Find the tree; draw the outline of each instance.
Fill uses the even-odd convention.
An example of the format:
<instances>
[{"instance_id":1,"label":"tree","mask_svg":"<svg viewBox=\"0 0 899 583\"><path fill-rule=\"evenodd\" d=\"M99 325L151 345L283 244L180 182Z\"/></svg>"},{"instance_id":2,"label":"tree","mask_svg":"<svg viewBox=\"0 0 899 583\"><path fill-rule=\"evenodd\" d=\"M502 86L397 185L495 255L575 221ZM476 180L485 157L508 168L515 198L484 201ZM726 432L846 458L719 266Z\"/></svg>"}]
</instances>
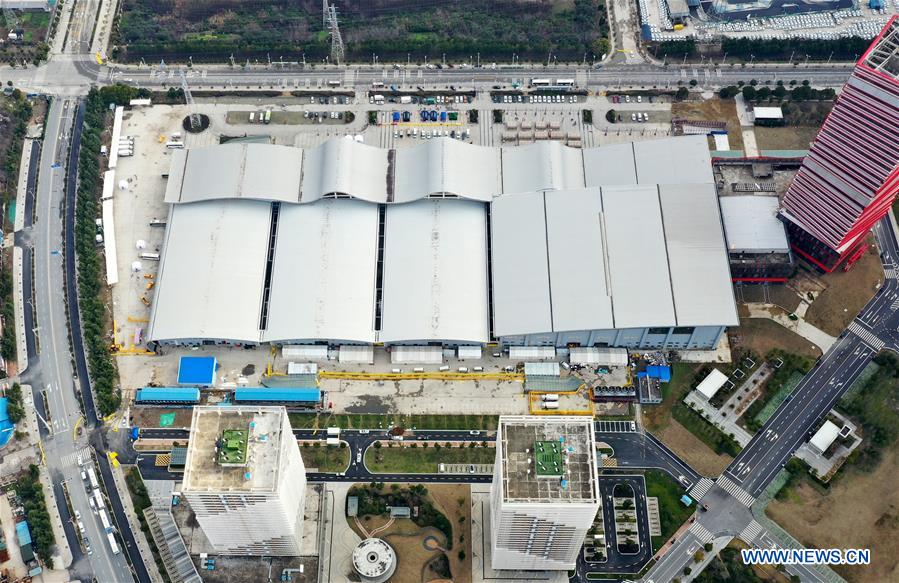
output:
<instances>
[{"instance_id":1,"label":"tree","mask_svg":"<svg viewBox=\"0 0 899 583\"><path fill-rule=\"evenodd\" d=\"M697 550L694 554L693 558L696 563L700 563L704 558L705 554L703 550Z\"/></svg>"},{"instance_id":2,"label":"tree","mask_svg":"<svg viewBox=\"0 0 899 583\"><path fill-rule=\"evenodd\" d=\"M781 100L786 96L787 92L786 88L782 85L778 85L772 92L773 96L778 99Z\"/></svg>"},{"instance_id":3,"label":"tree","mask_svg":"<svg viewBox=\"0 0 899 583\"><path fill-rule=\"evenodd\" d=\"M762 87L757 90L756 97L758 101L765 101L769 99L771 95L771 90L767 87Z\"/></svg>"},{"instance_id":4,"label":"tree","mask_svg":"<svg viewBox=\"0 0 899 583\"><path fill-rule=\"evenodd\" d=\"M746 101L751 101L755 99L757 93L755 88L750 85L745 85L742 90L742 95Z\"/></svg>"},{"instance_id":5,"label":"tree","mask_svg":"<svg viewBox=\"0 0 899 583\"><path fill-rule=\"evenodd\" d=\"M723 99L729 99L734 97L739 91L738 87L732 85L730 86L726 86L719 90L719 97Z\"/></svg>"},{"instance_id":6,"label":"tree","mask_svg":"<svg viewBox=\"0 0 899 583\"><path fill-rule=\"evenodd\" d=\"M593 111L589 109L584 109L582 112L583 123L588 124L592 124L593 122Z\"/></svg>"},{"instance_id":7,"label":"tree","mask_svg":"<svg viewBox=\"0 0 899 583\"><path fill-rule=\"evenodd\" d=\"M610 109L606 112L605 117L606 121L610 123L616 123L617 119L617 113L614 109Z\"/></svg>"},{"instance_id":8,"label":"tree","mask_svg":"<svg viewBox=\"0 0 899 583\"><path fill-rule=\"evenodd\" d=\"M704 550L707 552L711 552L713 549L713 544L711 543L706 543L704 546Z\"/></svg>"},{"instance_id":9,"label":"tree","mask_svg":"<svg viewBox=\"0 0 899 583\"><path fill-rule=\"evenodd\" d=\"M607 55L611 48L610 42L608 38L603 37L597 39L591 44L591 48L594 54L598 58L602 58L602 56Z\"/></svg>"},{"instance_id":10,"label":"tree","mask_svg":"<svg viewBox=\"0 0 899 583\"><path fill-rule=\"evenodd\" d=\"M689 84L691 87L695 87L698 83L699 82L695 79L691 79L689 83Z\"/></svg>"},{"instance_id":11,"label":"tree","mask_svg":"<svg viewBox=\"0 0 899 583\"><path fill-rule=\"evenodd\" d=\"M690 92L686 87L679 87L676 92L675 95L676 100L683 101L689 98Z\"/></svg>"}]
</instances>

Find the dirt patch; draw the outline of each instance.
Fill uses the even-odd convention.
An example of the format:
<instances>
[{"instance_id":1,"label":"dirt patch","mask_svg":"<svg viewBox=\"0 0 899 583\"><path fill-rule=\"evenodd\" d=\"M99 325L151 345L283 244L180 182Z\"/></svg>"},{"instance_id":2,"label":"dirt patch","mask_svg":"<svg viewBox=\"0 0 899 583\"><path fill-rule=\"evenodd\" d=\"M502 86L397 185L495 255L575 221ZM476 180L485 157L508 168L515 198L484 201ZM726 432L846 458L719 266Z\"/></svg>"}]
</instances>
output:
<instances>
[{"instance_id":1,"label":"dirt patch","mask_svg":"<svg viewBox=\"0 0 899 583\"><path fill-rule=\"evenodd\" d=\"M728 138L731 149L740 151L744 148L741 128L736 109L736 104L734 100L723 100L715 98L696 102L676 102L672 104L671 114L673 118L696 120L725 121L728 134Z\"/></svg>"},{"instance_id":2,"label":"dirt patch","mask_svg":"<svg viewBox=\"0 0 899 583\"><path fill-rule=\"evenodd\" d=\"M456 484L452 485L429 485L428 489L432 499L437 507L443 511L453 526L454 532L453 550L449 554L450 565L454 583L471 583L472 579L470 527L471 515L470 486L463 484ZM460 559L459 553L461 549L464 553L464 559Z\"/></svg>"},{"instance_id":3,"label":"dirt patch","mask_svg":"<svg viewBox=\"0 0 899 583\"><path fill-rule=\"evenodd\" d=\"M161 427L161 416L166 415L175 414L174 422L165 426L173 428L190 428L192 417L192 408L171 408L143 407L133 406L130 410L130 417L131 427L135 426L145 428L156 428Z\"/></svg>"},{"instance_id":4,"label":"dirt patch","mask_svg":"<svg viewBox=\"0 0 899 583\"><path fill-rule=\"evenodd\" d=\"M870 583L899 580L899 491L896 487L895 477L899 471L899 450L886 450L882 463L872 472L862 473L852 468L847 468L844 475L833 484L827 493L821 493L804 482L794 490L789 501L773 501L765 512L806 546L821 548L871 548L871 564L863 567L834 567L838 574L855 583Z\"/></svg>"},{"instance_id":5,"label":"dirt patch","mask_svg":"<svg viewBox=\"0 0 899 583\"><path fill-rule=\"evenodd\" d=\"M740 348L753 351L757 355L764 356L773 349L778 348L788 352L816 359L822 355L819 348L801 336L785 328L779 324L771 320L755 318L741 318L739 327L728 330L729 338L732 348Z\"/></svg>"},{"instance_id":6,"label":"dirt patch","mask_svg":"<svg viewBox=\"0 0 899 583\"><path fill-rule=\"evenodd\" d=\"M819 127L770 127L756 126L755 131L756 141L759 149L788 149L808 150L812 142L820 129Z\"/></svg>"},{"instance_id":7,"label":"dirt patch","mask_svg":"<svg viewBox=\"0 0 899 583\"><path fill-rule=\"evenodd\" d=\"M675 420L671 419L665 427L655 432L656 436L697 471L704 475L711 476L719 475L730 463L733 458L727 455L717 454L710 448Z\"/></svg>"},{"instance_id":8,"label":"dirt patch","mask_svg":"<svg viewBox=\"0 0 899 583\"><path fill-rule=\"evenodd\" d=\"M840 270L818 277L827 287L812 303L807 312L805 318L809 323L834 336L838 336L873 296L882 282L884 275L876 247L872 246L852 267L848 273Z\"/></svg>"}]
</instances>

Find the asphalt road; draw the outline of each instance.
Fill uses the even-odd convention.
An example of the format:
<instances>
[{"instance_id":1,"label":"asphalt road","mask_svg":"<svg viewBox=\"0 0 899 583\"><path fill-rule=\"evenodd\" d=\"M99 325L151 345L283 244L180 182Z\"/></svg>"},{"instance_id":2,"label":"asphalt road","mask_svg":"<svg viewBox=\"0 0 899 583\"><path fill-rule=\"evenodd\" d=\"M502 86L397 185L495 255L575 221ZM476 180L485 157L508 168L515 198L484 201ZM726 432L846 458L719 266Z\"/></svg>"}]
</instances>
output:
<instances>
[{"instance_id":1,"label":"asphalt road","mask_svg":"<svg viewBox=\"0 0 899 583\"><path fill-rule=\"evenodd\" d=\"M709 511L697 514L696 526L681 536L674 545L647 574L643 581L666 582L680 576L684 566L692 560L690 549L705 542L702 536L739 536L753 521L749 508L791 457L798 447L810 439L811 431L845 393L866 366L882 347L899 352L899 286L894 271L899 260L899 243L887 216L873 228L885 270L889 274L880 290L827 353L823 355L771 418L732 462L707 493L701 497L701 503L709 505ZM806 567L791 566L790 571L808 581L820 581L819 575ZM755 545L767 547L778 544L771 535L763 531L750 542Z\"/></svg>"}]
</instances>

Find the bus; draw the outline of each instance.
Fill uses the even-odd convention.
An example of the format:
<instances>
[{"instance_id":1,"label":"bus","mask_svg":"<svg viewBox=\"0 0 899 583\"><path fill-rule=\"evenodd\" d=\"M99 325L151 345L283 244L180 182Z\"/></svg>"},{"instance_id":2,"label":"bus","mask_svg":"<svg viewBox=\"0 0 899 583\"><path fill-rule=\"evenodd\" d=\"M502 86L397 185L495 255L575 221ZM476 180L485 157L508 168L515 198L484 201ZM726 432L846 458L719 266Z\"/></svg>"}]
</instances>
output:
<instances>
[{"instance_id":1,"label":"bus","mask_svg":"<svg viewBox=\"0 0 899 583\"><path fill-rule=\"evenodd\" d=\"M570 87L574 86L576 80L572 79L557 79L556 81L556 85L562 87Z\"/></svg>"},{"instance_id":2,"label":"bus","mask_svg":"<svg viewBox=\"0 0 899 583\"><path fill-rule=\"evenodd\" d=\"M529 84L533 87L546 87L551 85L551 79L536 78L532 78Z\"/></svg>"},{"instance_id":3,"label":"bus","mask_svg":"<svg viewBox=\"0 0 899 583\"><path fill-rule=\"evenodd\" d=\"M89 480L90 485L93 490L99 487L98 481L93 467L87 468L87 473Z\"/></svg>"},{"instance_id":4,"label":"bus","mask_svg":"<svg viewBox=\"0 0 899 583\"><path fill-rule=\"evenodd\" d=\"M332 87L336 87L341 85L341 82L338 80L329 80L327 83L328 85Z\"/></svg>"},{"instance_id":5,"label":"bus","mask_svg":"<svg viewBox=\"0 0 899 583\"><path fill-rule=\"evenodd\" d=\"M378 81L373 81L372 83L372 87L375 88L382 88L386 85L382 82Z\"/></svg>"},{"instance_id":6,"label":"bus","mask_svg":"<svg viewBox=\"0 0 899 583\"><path fill-rule=\"evenodd\" d=\"M115 538L114 534L110 532L106 535L109 543L110 548L113 554L116 555L120 553L120 550Z\"/></svg>"},{"instance_id":7,"label":"bus","mask_svg":"<svg viewBox=\"0 0 899 583\"><path fill-rule=\"evenodd\" d=\"M327 435L330 436L339 436L340 432L341 431L339 427L328 427L327 430Z\"/></svg>"},{"instance_id":8,"label":"bus","mask_svg":"<svg viewBox=\"0 0 899 583\"><path fill-rule=\"evenodd\" d=\"M102 508L99 513L104 532L112 532L112 526L106 510Z\"/></svg>"},{"instance_id":9,"label":"bus","mask_svg":"<svg viewBox=\"0 0 899 583\"><path fill-rule=\"evenodd\" d=\"M93 493L93 497L96 503L97 509L101 510L105 508L104 500L102 494L99 489L94 489Z\"/></svg>"}]
</instances>

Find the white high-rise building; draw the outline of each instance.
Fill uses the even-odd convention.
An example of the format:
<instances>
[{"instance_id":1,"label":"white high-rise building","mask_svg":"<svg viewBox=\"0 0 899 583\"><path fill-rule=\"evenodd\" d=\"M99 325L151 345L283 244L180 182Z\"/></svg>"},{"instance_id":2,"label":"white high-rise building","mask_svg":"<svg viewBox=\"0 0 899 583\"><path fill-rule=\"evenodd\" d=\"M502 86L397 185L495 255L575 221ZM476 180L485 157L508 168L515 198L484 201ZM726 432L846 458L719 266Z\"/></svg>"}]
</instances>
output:
<instances>
[{"instance_id":1,"label":"white high-rise building","mask_svg":"<svg viewBox=\"0 0 899 583\"><path fill-rule=\"evenodd\" d=\"M493 482L491 486L492 568L498 570L568 570L573 569L587 533L600 507L593 423L591 419L578 417L502 416L499 421L496 443L496 459Z\"/></svg>"},{"instance_id":2,"label":"white high-rise building","mask_svg":"<svg viewBox=\"0 0 899 583\"><path fill-rule=\"evenodd\" d=\"M235 406L231 407L194 407L182 492L195 514L200 527L218 554L228 555L291 556L300 554L306 482L305 471L298 444L294 438L286 410L282 407Z\"/></svg>"}]
</instances>

